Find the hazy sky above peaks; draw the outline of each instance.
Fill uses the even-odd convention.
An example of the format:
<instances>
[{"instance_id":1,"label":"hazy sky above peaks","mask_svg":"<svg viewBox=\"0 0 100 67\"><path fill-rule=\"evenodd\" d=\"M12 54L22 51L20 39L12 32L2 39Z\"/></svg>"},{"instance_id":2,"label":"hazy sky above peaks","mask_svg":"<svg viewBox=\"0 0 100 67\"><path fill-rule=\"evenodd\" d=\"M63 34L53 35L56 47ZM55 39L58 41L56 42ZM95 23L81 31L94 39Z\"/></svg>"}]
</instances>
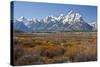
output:
<instances>
[{"instance_id":1,"label":"hazy sky above peaks","mask_svg":"<svg viewBox=\"0 0 100 67\"><path fill-rule=\"evenodd\" d=\"M14 16L14 18L20 18L18 17L23 16L27 18L33 18L42 19L46 17L47 16L52 16L50 15L55 16L60 16L58 15L63 14L66 15L64 14L68 15L66 14L71 10L72 10L81 14L83 18L84 19L86 19L84 20L88 22L95 21L96 21L97 17L97 7L96 6L92 6L84 5L86 6L82 5L78 5L64 4L59 4L45 3L30 2L16 1L14 1L12 7L13 5L14 12L13 10Z\"/></svg>"}]
</instances>

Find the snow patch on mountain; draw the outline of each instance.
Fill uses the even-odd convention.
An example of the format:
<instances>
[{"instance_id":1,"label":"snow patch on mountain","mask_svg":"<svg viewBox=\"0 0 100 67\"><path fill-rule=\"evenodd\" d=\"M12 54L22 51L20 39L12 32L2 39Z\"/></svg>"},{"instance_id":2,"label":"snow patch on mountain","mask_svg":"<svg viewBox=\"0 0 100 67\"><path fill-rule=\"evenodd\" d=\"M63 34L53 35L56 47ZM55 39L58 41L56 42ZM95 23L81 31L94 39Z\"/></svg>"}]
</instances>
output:
<instances>
[{"instance_id":1,"label":"snow patch on mountain","mask_svg":"<svg viewBox=\"0 0 100 67\"><path fill-rule=\"evenodd\" d=\"M56 17L57 16L48 16L40 20L34 18L32 19L28 19L22 16L20 18L16 19L15 18L14 25L14 29L17 29L22 30L26 32L35 32L39 31L37 32L41 31L52 32L53 31L57 32L62 31L91 31L95 28L98 27L94 24L90 24L86 23L86 22L81 15L81 14L72 10L71 10L66 14L60 14L60 15Z\"/></svg>"}]
</instances>

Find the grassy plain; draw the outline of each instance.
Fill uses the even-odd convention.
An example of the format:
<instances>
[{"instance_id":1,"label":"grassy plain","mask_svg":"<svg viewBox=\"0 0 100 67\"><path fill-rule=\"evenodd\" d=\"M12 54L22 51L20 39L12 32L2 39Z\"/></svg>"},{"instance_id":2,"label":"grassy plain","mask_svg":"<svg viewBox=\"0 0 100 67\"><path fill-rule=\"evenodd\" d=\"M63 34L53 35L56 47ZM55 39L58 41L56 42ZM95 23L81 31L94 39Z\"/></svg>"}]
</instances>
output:
<instances>
[{"instance_id":1,"label":"grassy plain","mask_svg":"<svg viewBox=\"0 0 100 67\"><path fill-rule=\"evenodd\" d=\"M76 62L92 61L96 61L97 59L97 33L95 32L56 32L52 33L14 33L13 42L14 49L13 47L14 53L14 65L29 65L33 64L31 65L38 64L46 64L59 63Z\"/></svg>"}]
</instances>

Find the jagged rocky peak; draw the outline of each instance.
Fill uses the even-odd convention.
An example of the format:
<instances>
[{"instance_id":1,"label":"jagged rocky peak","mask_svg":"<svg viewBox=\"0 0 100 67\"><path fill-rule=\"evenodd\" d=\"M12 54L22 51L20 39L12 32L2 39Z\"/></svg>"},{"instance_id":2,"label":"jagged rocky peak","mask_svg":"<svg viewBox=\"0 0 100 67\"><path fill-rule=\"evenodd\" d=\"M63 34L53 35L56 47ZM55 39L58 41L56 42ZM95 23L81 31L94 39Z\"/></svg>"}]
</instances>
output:
<instances>
[{"instance_id":1,"label":"jagged rocky peak","mask_svg":"<svg viewBox=\"0 0 100 67\"><path fill-rule=\"evenodd\" d=\"M84 22L84 21L80 13L76 12L72 10L71 9L65 17L63 21L64 25L66 23L72 24L78 22Z\"/></svg>"},{"instance_id":2,"label":"jagged rocky peak","mask_svg":"<svg viewBox=\"0 0 100 67\"><path fill-rule=\"evenodd\" d=\"M44 23L55 22L57 19L57 17L53 16L47 16L43 19Z\"/></svg>"},{"instance_id":3,"label":"jagged rocky peak","mask_svg":"<svg viewBox=\"0 0 100 67\"><path fill-rule=\"evenodd\" d=\"M22 16L16 20L20 21L26 21L27 19L23 16Z\"/></svg>"},{"instance_id":4,"label":"jagged rocky peak","mask_svg":"<svg viewBox=\"0 0 100 67\"><path fill-rule=\"evenodd\" d=\"M70 10L68 13L68 15L75 13L74 10Z\"/></svg>"},{"instance_id":5,"label":"jagged rocky peak","mask_svg":"<svg viewBox=\"0 0 100 67\"><path fill-rule=\"evenodd\" d=\"M58 17L57 19L59 20L63 19L64 15L64 14L61 13Z\"/></svg>"},{"instance_id":6,"label":"jagged rocky peak","mask_svg":"<svg viewBox=\"0 0 100 67\"><path fill-rule=\"evenodd\" d=\"M33 18L28 21L32 22L36 23L40 21L39 20L35 18Z\"/></svg>"},{"instance_id":7,"label":"jagged rocky peak","mask_svg":"<svg viewBox=\"0 0 100 67\"><path fill-rule=\"evenodd\" d=\"M32 31L45 31L45 32L48 32L49 31L50 32L50 31L58 31L59 32L59 31L92 31L92 28L93 30L96 30L94 29L96 26L94 24L88 24L88 23L86 23L86 22L80 13L74 11L74 10L70 10L67 14L63 14L62 13L57 16L52 16L51 14L50 16L47 16L44 18L40 20L33 18L32 19L28 19L22 16L19 18L17 19L17 21L16 21L17 23L14 23L15 24L15 27L14 27L15 29L17 28L18 29L20 30L20 29L26 31L27 30L28 32L31 31L32 32ZM25 28L26 30L23 29ZM21 24L20 22L22 22ZM27 27L28 29L26 29ZM20 27L19 26L20 26Z\"/></svg>"}]
</instances>

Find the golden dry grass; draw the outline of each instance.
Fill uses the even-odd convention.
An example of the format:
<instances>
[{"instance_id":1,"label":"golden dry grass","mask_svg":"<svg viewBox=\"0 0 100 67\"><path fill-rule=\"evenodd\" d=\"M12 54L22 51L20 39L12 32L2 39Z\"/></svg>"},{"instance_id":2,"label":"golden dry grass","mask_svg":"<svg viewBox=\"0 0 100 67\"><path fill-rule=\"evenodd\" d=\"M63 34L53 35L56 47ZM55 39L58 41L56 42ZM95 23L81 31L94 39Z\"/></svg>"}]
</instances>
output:
<instances>
[{"instance_id":1,"label":"golden dry grass","mask_svg":"<svg viewBox=\"0 0 100 67\"><path fill-rule=\"evenodd\" d=\"M72 62L89 61L96 61L97 59L97 39L96 32L63 32L61 33L40 33L24 34L14 34L13 41L14 39L14 65L21 65L38 64L48 64L55 63ZM26 62L23 62L24 61Z\"/></svg>"}]
</instances>

